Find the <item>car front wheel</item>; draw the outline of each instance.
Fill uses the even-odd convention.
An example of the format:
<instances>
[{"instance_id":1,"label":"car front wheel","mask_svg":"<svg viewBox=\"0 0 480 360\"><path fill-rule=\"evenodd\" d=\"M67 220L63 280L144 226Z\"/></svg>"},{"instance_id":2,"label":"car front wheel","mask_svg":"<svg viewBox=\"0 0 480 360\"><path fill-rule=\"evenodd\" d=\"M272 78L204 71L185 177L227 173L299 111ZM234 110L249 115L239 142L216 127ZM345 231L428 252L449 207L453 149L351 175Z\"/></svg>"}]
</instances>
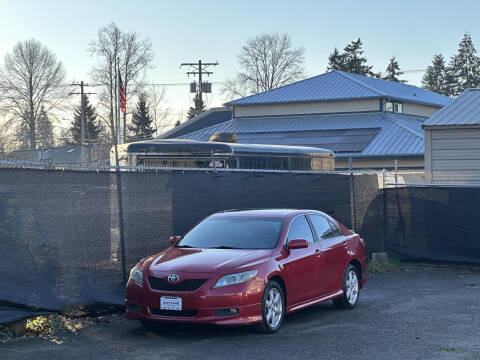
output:
<instances>
[{"instance_id":1,"label":"car front wheel","mask_svg":"<svg viewBox=\"0 0 480 360\"><path fill-rule=\"evenodd\" d=\"M262 321L257 326L258 330L263 333L274 333L279 329L285 314L285 300L283 291L280 285L275 281L269 281L265 287L262 299Z\"/></svg>"},{"instance_id":2,"label":"car front wheel","mask_svg":"<svg viewBox=\"0 0 480 360\"><path fill-rule=\"evenodd\" d=\"M354 266L350 264L347 268L344 275L343 284L343 296L333 299L333 303L338 307L346 309L353 309L357 305L359 296L359 278L357 270Z\"/></svg>"}]
</instances>

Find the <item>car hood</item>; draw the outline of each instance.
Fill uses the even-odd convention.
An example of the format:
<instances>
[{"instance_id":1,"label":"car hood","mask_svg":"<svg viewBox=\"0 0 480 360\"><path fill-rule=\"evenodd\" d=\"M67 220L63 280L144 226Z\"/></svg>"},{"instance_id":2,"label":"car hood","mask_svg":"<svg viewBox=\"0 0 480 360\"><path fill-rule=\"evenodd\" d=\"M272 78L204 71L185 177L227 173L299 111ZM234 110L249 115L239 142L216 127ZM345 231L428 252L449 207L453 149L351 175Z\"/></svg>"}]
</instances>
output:
<instances>
[{"instance_id":1,"label":"car hood","mask_svg":"<svg viewBox=\"0 0 480 360\"><path fill-rule=\"evenodd\" d=\"M154 271L175 271L211 273L230 273L236 271L246 271L248 267L266 261L271 257L272 249L253 250L233 249L200 249L180 248L170 247L153 258L149 266L149 270Z\"/></svg>"}]
</instances>

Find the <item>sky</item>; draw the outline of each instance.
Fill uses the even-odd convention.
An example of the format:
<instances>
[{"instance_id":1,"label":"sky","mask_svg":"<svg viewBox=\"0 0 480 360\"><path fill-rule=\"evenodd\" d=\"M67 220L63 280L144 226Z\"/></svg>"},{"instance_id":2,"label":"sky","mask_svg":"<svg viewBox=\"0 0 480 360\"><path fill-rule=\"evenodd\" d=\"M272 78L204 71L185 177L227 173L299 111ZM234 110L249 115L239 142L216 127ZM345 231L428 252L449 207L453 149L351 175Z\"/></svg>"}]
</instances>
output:
<instances>
[{"instance_id":1,"label":"sky","mask_svg":"<svg viewBox=\"0 0 480 360\"><path fill-rule=\"evenodd\" d=\"M124 1L90 0L74 1L40 0L0 0L0 65L4 56L19 41L35 38L53 51L66 68L68 81L90 81L90 72L96 61L87 51L89 43L96 38L101 27L114 21L123 31L135 31L142 37L152 40L155 56L148 80L155 83L187 83L191 80L179 66L183 62L207 61L219 63L208 80L214 82L212 94L208 96L206 103L210 107L222 105L226 99L220 94L221 82L233 77L238 70L237 55L245 41L259 34L272 32L287 33L291 36L293 47L305 47L305 71L307 76L314 76L325 72L329 54L334 47L341 48L359 36L363 41L365 54L374 71L384 71L392 54L396 56L401 68L405 70L425 69L435 53L441 53L447 58L453 55L464 32L470 32L476 47L480 49L480 25L478 21L480 1L404 0L400 2L380 1L342 1L272 0L213 1L161 0ZM192 104L188 85L166 87L166 101L164 106L172 109L173 117L185 113ZM403 76L411 85L421 85L422 72L409 72ZM65 123L70 115L64 114Z\"/></svg>"}]
</instances>

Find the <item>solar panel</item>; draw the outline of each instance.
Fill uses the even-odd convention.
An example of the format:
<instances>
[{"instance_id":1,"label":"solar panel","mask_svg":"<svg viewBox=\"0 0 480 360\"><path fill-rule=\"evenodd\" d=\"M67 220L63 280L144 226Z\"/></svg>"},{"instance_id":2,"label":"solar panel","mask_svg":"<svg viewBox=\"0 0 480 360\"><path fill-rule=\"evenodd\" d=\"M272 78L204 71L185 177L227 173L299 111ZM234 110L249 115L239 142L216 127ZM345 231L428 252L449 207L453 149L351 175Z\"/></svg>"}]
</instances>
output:
<instances>
[{"instance_id":1,"label":"solar panel","mask_svg":"<svg viewBox=\"0 0 480 360\"><path fill-rule=\"evenodd\" d=\"M382 128L356 128L353 129L319 130L297 131L289 131L267 132L269 133L260 132L238 133L238 139L240 143L250 143L261 144L307 146L324 148L329 149L337 153L361 152L378 133Z\"/></svg>"}]
</instances>

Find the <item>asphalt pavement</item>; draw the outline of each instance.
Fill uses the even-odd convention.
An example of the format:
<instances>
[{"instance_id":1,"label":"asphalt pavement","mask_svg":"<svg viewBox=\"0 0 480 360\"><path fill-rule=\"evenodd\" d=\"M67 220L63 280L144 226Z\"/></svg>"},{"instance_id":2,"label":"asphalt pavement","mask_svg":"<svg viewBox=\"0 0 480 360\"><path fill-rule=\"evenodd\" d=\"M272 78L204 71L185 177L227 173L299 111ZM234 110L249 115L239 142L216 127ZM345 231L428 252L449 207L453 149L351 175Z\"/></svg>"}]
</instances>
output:
<instances>
[{"instance_id":1,"label":"asphalt pavement","mask_svg":"<svg viewBox=\"0 0 480 360\"><path fill-rule=\"evenodd\" d=\"M154 332L146 331L139 322L126 320L121 316L107 316L106 320L54 341L46 339L34 338L18 339L0 345L0 359L36 359L40 360L67 359L270 359L457 359L480 360L480 269L457 267L419 267L393 272L369 274L366 286L361 292L358 306L353 310L338 310L329 302L288 315L278 333L269 335L258 334L249 327L222 327L198 325L171 325L162 327Z\"/></svg>"}]
</instances>

